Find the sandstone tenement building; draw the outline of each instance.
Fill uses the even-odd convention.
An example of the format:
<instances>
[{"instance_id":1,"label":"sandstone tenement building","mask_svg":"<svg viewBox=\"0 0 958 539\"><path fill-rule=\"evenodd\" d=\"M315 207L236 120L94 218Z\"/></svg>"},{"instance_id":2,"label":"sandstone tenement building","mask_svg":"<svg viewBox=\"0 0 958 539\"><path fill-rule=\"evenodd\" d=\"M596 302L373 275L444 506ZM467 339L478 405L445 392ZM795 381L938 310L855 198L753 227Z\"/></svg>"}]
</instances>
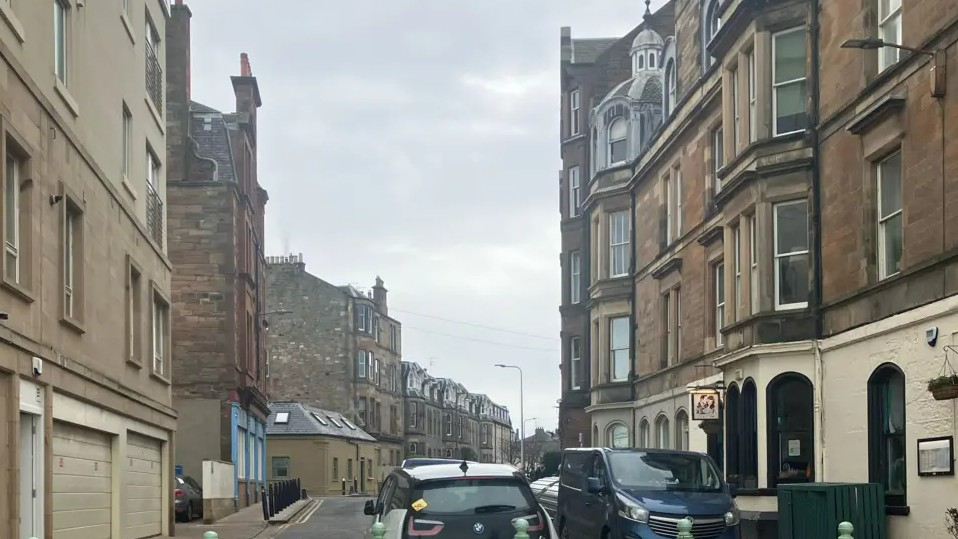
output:
<instances>
[{"instance_id":1,"label":"sandstone tenement building","mask_svg":"<svg viewBox=\"0 0 958 539\"><path fill-rule=\"evenodd\" d=\"M167 1L146 0L126 9L123 2L0 1L0 234L0 415L5 425L0 431L0 537L122 537L134 539L172 534L173 449L177 417L172 405L170 335L170 266L166 233L165 38L170 9Z\"/></svg>"},{"instance_id":2,"label":"sandstone tenement building","mask_svg":"<svg viewBox=\"0 0 958 539\"><path fill-rule=\"evenodd\" d=\"M952 399L930 391L928 382L958 363L958 269L958 142L948 137L958 119L958 4L947 0L835 2L816 0L671 0L621 39L572 39L570 28L561 29L561 181L563 377L560 429L563 446L596 445L691 449L709 453L737 488L743 538L775 534L778 486L798 482L882 483L890 538L938 534L955 478L920 475L919 441L953 438L956 429ZM719 403L714 412L692 406L702 398Z\"/></svg>"},{"instance_id":3,"label":"sandstone tenement building","mask_svg":"<svg viewBox=\"0 0 958 539\"><path fill-rule=\"evenodd\" d=\"M179 2L173 5L165 42L168 60L167 113L168 244L173 269L172 288L172 360L176 375L173 382L174 404L179 414L179 433L174 462L187 474L200 479L203 459L233 462L236 471L235 496L241 508L258 501L266 470L265 429L268 412L264 326L270 321L265 310L263 237L264 213L268 195L258 182L257 155L257 110L262 104L257 79L253 75L247 55L241 54L237 76L231 76L236 112L224 113L190 99L190 8Z\"/></svg>"}]
</instances>

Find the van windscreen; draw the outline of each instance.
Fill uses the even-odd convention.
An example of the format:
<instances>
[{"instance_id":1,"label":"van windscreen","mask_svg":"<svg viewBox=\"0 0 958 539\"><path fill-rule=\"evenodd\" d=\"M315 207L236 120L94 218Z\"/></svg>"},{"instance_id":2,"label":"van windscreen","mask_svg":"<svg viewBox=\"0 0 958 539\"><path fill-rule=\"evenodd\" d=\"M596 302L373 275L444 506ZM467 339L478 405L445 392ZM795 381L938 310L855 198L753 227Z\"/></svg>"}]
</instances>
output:
<instances>
[{"instance_id":1,"label":"van windscreen","mask_svg":"<svg viewBox=\"0 0 958 539\"><path fill-rule=\"evenodd\" d=\"M722 483L717 471L708 459L694 454L682 453L633 452L612 452L608 454L612 480L621 488L641 490L663 490L709 492L717 492L722 490Z\"/></svg>"}]
</instances>

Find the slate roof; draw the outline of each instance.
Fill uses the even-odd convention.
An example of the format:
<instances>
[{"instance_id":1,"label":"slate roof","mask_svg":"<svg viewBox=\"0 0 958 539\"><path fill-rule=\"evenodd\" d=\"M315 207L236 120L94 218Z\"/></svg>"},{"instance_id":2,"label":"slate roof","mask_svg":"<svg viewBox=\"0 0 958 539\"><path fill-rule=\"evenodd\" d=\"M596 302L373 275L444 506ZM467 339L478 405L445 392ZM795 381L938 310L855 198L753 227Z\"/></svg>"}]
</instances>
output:
<instances>
[{"instance_id":1,"label":"slate roof","mask_svg":"<svg viewBox=\"0 0 958 539\"><path fill-rule=\"evenodd\" d=\"M217 181L236 182L236 175L233 164L233 158L229 132L230 129L223 113L213 108L191 100L190 109L191 116L190 129L190 135L197 145L196 152L200 157L213 159L217 165Z\"/></svg>"},{"instance_id":2,"label":"slate roof","mask_svg":"<svg viewBox=\"0 0 958 539\"><path fill-rule=\"evenodd\" d=\"M572 63L593 63L601 53L621 38L585 38L583 39L572 39Z\"/></svg>"},{"instance_id":3,"label":"slate roof","mask_svg":"<svg viewBox=\"0 0 958 539\"><path fill-rule=\"evenodd\" d=\"M296 402L272 402L270 406L270 415L268 419L266 432L268 436L282 436L286 435L305 436L322 436L342 438L365 441L375 441L376 439L345 418L340 413L321 409ZM287 423L276 423L277 415L284 413L288 414Z\"/></svg>"}]
</instances>

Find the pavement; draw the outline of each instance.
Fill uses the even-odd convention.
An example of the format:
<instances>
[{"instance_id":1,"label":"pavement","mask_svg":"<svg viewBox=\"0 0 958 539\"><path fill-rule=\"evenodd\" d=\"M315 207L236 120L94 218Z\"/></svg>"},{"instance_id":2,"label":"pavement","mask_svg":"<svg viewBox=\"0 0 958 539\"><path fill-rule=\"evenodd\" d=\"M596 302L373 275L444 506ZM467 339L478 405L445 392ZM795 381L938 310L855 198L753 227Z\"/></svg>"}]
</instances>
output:
<instances>
[{"instance_id":1,"label":"pavement","mask_svg":"<svg viewBox=\"0 0 958 539\"><path fill-rule=\"evenodd\" d=\"M203 539L205 532L212 531L217 533L218 539L272 539L290 524L297 522L307 516L313 508L319 505L320 500L309 499L298 502L273 518L269 523L264 521L262 508L261 504L255 504L221 519L213 524L204 524L201 518L188 523L175 523L174 537L178 539ZM165 535L156 539L166 539Z\"/></svg>"}]
</instances>

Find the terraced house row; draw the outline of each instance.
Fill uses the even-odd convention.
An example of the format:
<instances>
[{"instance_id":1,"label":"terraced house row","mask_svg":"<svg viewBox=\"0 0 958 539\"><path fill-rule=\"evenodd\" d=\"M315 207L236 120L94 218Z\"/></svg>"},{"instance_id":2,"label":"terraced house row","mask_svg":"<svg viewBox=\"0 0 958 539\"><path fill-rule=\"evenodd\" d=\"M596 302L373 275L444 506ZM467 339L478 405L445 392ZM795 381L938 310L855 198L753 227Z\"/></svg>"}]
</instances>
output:
<instances>
[{"instance_id":1,"label":"terraced house row","mask_svg":"<svg viewBox=\"0 0 958 539\"><path fill-rule=\"evenodd\" d=\"M620 38L573 38L571 28L561 29L561 67L562 395L559 426L563 446L664 447L709 452L738 490L745 538L775 525L778 486L798 482L882 483L890 538L942 533L941 522L958 482L948 448L958 433L956 393L932 392L928 383L958 363L958 143L954 136L958 118L958 4L947 0L834 2L819 0L670 0Z\"/></svg>"},{"instance_id":2,"label":"terraced house row","mask_svg":"<svg viewBox=\"0 0 958 539\"><path fill-rule=\"evenodd\" d=\"M402 365L403 393L406 411L406 458L423 457L456 458L492 463L510 463L518 460L518 455L512 455L513 431L508 409L492 401L487 395L470 393L463 385L450 379L433 377L419 363L404 361Z\"/></svg>"}]
</instances>

